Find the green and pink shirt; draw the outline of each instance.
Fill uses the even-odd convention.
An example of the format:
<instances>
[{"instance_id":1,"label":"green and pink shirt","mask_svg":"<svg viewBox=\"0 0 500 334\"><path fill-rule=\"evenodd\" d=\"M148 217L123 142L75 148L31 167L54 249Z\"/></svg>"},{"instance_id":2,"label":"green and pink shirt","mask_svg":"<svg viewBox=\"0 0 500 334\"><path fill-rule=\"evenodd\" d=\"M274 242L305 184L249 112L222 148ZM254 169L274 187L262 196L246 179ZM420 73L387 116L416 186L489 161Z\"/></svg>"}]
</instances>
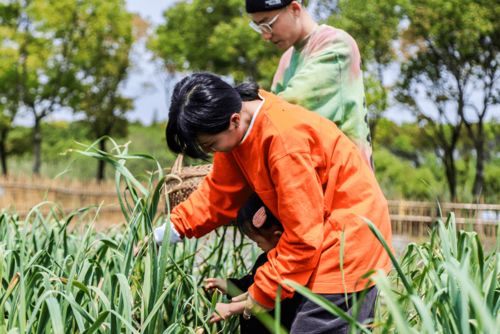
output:
<instances>
[{"instance_id":1,"label":"green and pink shirt","mask_svg":"<svg viewBox=\"0 0 500 334\"><path fill-rule=\"evenodd\" d=\"M300 105L333 121L359 148L364 159L372 166L371 157L372 153L370 131L368 123L360 55L357 45L354 39L344 31L325 25L320 25L315 30L298 48L294 47L287 50L282 56L272 84L271 91L291 103Z\"/></svg>"}]
</instances>

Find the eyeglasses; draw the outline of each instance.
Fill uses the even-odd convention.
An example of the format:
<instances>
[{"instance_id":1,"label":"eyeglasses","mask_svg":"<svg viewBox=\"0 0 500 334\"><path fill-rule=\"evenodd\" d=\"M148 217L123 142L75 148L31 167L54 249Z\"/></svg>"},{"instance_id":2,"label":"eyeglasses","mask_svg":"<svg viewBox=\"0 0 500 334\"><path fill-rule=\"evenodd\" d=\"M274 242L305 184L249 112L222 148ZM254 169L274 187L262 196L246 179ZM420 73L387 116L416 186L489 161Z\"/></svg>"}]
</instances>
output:
<instances>
[{"instance_id":1,"label":"eyeglasses","mask_svg":"<svg viewBox=\"0 0 500 334\"><path fill-rule=\"evenodd\" d=\"M255 31L260 34L266 33L267 34L272 34L272 26L276 21L281 13L278 13L277 15L272 18L269 22L265 23L258 24L253 21L250 21L249 26Z\"/></svg>"}]
</instances>

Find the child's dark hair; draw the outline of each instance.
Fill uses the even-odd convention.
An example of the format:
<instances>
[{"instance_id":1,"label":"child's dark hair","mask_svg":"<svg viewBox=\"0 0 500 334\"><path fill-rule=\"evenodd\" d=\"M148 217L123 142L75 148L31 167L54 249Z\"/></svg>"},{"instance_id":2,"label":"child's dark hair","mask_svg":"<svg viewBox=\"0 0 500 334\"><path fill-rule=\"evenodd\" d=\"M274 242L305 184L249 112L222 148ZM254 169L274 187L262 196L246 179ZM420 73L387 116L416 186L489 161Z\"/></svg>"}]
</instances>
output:
<instances>
[{"instance_id":1,"label":"child's dark hair","mask_svg":"<svg viewBox=\"0 0 500 334\"><path fill-rule=\"evenodd\" d=\"M242 107L242 101L249 101L258 99L258 85L254 83L246 83L233 87L214 74L208 73L195 73L184 78L176 84L171 99L171 103L166 130L166 138L168 147L175 153L183 153L193 158L208 159L208 155L203 151L197 140L197 134L216 134L228 129L231 115L240 112Z\"/></svg>"},{"instance_id":2,"label":"child's dark hair","mask_svg":"<svg viewBox=\"0 0 500 334\"><path fill-rule=\"evenodd\" d=\"M257 194L253 193L244 205L239 211L237 216L236 223L241 233L248 236L251 235L262 235L267 232L274 230L284 230L281 224L276 218L269 210L264 204ZM255 214L261 207L265 208L267 218L264 224L259 228L255 227L252 221Z\"/></svg>"}]
</instances>

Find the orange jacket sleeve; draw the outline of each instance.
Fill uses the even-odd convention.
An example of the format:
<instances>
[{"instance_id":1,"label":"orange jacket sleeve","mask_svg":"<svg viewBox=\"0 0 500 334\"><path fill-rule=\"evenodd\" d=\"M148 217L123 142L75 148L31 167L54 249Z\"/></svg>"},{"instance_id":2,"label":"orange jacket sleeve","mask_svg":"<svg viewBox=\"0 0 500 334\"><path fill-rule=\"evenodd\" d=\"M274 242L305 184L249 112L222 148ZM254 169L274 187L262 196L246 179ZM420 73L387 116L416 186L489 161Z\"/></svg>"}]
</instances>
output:
<instances>
[{"instance_id":1,"label":"orange jacket sleeve","mask_svg":"<svg viewBox=\"0 0 500 334\"><path fill-rule=\"evenodd\" d=\"M199 238L218 227L225 224L236 218L238 210L251 193L249 186L242 173L231 154L225 153L215 153L212 171L206 176L197 189L189 196L187 200L181 203L172 210L170 219L176 230L182 236Z\"/></svg>"},{"instance_id":2,"label":"orange jacket sleeve","mask_svg":"<svg viewBox=\"0 0 500 334\"><path fill-rule=\"evenodd\" d=\"M259 268L255 276L255 282L249 289L249 293L257 302L266 307L273 308L278 285L286 278L293 280L305 286L318 263L324 236L323 199L323 192L320 180L313 166L312 158L310 152L304 153L298 152L290 153L271 161L271 172L276 192L273 196L277 202L279 219L283 226L284 232L276 247L268 253L268 262ZM281 299L293 296L293 291L287 287L283 287ZM274 198L263 198L264 203Z\"/></svg>"}]
</instances>

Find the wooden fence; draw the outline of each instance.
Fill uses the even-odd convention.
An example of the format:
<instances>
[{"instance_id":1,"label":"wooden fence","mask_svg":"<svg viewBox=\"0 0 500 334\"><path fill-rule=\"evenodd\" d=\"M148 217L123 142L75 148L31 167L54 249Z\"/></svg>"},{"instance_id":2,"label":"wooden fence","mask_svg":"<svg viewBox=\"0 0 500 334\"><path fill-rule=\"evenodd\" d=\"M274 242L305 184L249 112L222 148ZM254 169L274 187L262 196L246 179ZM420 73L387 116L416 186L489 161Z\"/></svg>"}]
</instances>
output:
<instances>
[{"instance_id":1,"label":"wooden fence","mask_svg":"<svg viewBox=\"0 0 500 334\"><path fill-rule=\"evenodd\" d=\"M389 208L391 216L393 234L414 236L415 237L424 237L428 235L428 230L433 223L440 217L446 219L449 213L453 212L455 216L455 220L459 229L474 230L481 236L492 238L496 236L497 230L500 220L500 205L494 204L445 203L408 201L398 200L389 200Z\"/></svg>"},{"instance_id":2,"label":"wooden fence","mask_svg":"<svg viewBox=\"0 0 500 334\"><path fill-rule=\"evenodd\" d=\"M57 203L63 212L68 213L76 209L91 206L101 206L96 226L102 228L125 222L120 210L116 194L115 184L111 182L100 183L62 180L52 180L36 178L31 179L21 178L0 178L0 209L10 210L24 216L36 205L44 201ZM430 226L440 215L440 209L444 218L450 212L454 212L458 228L475 229L481 236L496 237L496 229L500 221L500 205L482 204L442 203L424 202L389 200L389 206L394 234L418 237L425 237Z\"/></svg>"},{"instance_id":3,"label":"wooden fence","mask_svg":"<svg viewBox=\"0 0 500 334\"><path fill-rule=\"evenodd\" d=\"M57 203L57 209L67 214L77 209L88 207L92 207L87 215L85 219L91 221L98 212L96 219L96 228L101 229L114 225L124 223L124 218L121 212L117 196L114 182L106 182L98 183L93 181L55 180L36 178L29 179L25 178L0 178L0 209L18 213L21 217L25 217L33 207L43 202L49 202L40 206L40 211L47 213Z\"/></svg>"}]
</instances>

